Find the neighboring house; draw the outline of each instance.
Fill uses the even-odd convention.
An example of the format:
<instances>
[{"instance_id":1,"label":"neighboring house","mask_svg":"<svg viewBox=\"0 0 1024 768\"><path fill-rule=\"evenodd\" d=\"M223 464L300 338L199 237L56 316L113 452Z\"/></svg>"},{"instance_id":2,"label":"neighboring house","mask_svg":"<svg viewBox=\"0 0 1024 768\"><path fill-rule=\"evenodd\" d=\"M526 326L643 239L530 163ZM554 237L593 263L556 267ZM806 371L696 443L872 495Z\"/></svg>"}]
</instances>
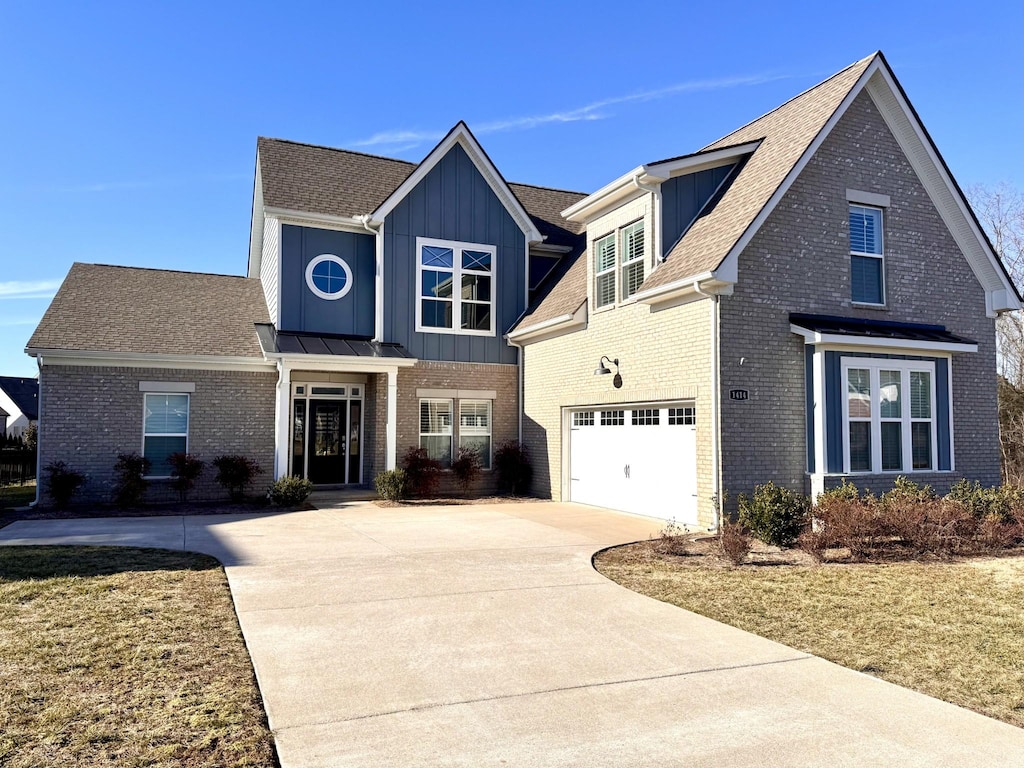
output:
<instances>
[{"instance_id":1,"label":"neighboring house","mask_svg":"<svg viewBox=\"0 0 1024 768\"><path fill-rule=\"evenodd\" d=\"M8 437L21 437L30 424L37 422L38 417L38 397L39 389L37 379L32 378L10 377L0 376L0 410L6 414L6 424L4 432Z\"/></svg>"},{"instance_id":2,"label":"neighboring house","mask_svg":"<svg viewBox=\"0 0 1024 768\"><path fill-rule=\"evenodd\" d=\"M462 122L419 164L273 139L258 140L248 278L75 264L31 340L27 352L39 357L42 387L41 462L62 459L91 476L85 490L95 498L108 497L116 453L139 450L152 460L156 478L168 475L167 455L185 449L208 461L222 453L246 453L278 476L296 474L320 484L365 484L416 445L448 464L460 447L473 448L490 467L497 444L520 436L532 453L537 494L663 517L710 528L717 524L715 500L770 480L798 490L819 491L845 477L878 491L904 473L943 489L960 477L999 482L993 317L1021 306L1017 292L881 54L876 53L699 152L639 166L590 195L507 183Z\"/></svg>"},{"instance_id":3,"label":"neighboring house","mask_svg":"<svg viewBox=\"0 0 1024 768\"><path fill-rule=\"evenodd\" d=\"M7 423L9 418L9 414L4 410L0 407L0 435L6 436L7 432Z\"/></svg>"}]
</instances>

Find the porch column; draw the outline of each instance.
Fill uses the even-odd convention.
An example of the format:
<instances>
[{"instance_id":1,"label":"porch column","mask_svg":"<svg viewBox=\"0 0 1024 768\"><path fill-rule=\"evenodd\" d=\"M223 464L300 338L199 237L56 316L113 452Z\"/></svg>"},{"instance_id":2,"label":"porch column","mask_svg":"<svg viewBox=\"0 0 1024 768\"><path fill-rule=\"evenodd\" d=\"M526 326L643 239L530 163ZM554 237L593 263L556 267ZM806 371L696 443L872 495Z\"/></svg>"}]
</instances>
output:
<instances>
[{"instance_id":1,"label":"porch column","mask_svg":"<svg viewBox=\"0 0 1024 768\"><path fill-rule=\"evenodd\" d=\"M394 470L397 465L397 380L398 368L389 368L387 372L386 441L386 470Z\"/></svg>"},{"instance_id":2,"label":"porch column","mask_svg":"<svg viewBox=\"0 0 1024 768\"><path fill-rule=\"evenodd\" d=\"M277 385L275 413L275 447L274 476L275 480L284 477L288 471L289 448L291 385L290 378L291 370L283 362L278 362L279 378Z\"/></svg>"}]
</instances>

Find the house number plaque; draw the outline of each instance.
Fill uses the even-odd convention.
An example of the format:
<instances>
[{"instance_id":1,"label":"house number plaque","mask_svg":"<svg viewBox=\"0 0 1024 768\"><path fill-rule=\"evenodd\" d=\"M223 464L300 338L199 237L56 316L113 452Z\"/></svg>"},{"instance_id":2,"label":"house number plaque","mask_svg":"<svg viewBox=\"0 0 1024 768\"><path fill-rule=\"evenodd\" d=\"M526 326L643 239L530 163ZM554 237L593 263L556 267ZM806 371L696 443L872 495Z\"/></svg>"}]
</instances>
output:
<instances>
[{"instance_id":1,"label":"house number plaque","mask_svg":"<svg viewBox=\"0 0 1024 768\"><path fill-rule=\"evenodd\" d=\"M745 389L732 389L729 393L730 400L745 401L749 399L749 391Z\"/></svg>"}]
</instances>

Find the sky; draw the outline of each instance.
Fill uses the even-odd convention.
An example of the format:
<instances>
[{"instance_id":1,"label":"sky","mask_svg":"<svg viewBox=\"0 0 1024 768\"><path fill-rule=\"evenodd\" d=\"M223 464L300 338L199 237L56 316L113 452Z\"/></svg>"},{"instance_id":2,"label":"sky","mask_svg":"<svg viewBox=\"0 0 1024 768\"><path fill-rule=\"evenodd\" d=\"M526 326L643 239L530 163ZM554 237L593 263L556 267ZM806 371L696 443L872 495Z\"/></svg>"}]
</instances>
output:
<instances>
[{"instance_id":1,"label":"sky","mask_svg":"<svg viewBox=\"0 0 1024 768\"><path fill-rule=\"evenodd\" d=\"M960 185L1008 183L1024 189L1024 4L1017 0L960 2L706 2L584 3L524 0L453 3L245 2L0 2L0 375L35 376L36 364L22 350L73 261L240 274L246 269L256 138L265 135L419 161L458 120L465 120L507 180L591 192L639 164L695 151L876 50L882 49Z\"/></svg>"}]
</instances>

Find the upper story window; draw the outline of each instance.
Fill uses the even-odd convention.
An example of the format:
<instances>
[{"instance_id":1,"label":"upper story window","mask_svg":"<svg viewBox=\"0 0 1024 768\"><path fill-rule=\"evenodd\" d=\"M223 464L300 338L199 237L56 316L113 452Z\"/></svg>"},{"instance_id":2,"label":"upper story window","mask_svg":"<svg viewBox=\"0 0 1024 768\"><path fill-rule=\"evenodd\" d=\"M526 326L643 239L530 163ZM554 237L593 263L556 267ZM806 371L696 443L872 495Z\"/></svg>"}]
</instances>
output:
<instances>
[{"instance_id":1,"label":"upper story window","mask_svg":"<svg viewBox=\"0 0 1024 768\"><path fill-rule=\"evenodd\" d=\"M639 220L594 241L595 260L594 265L595 280L594 299L596 308L604 307L629 298L638 291L645 278L645 232L643 220Z\"/></svg>"},{"instance_id":2,"label":"upper story window","mask_svg":"<svg viewBox=\"0 0 1024 768\"><path fill-rule=\"evenodd\" d=\"M332 254L321 254L310 261L305 272L305 278L307 286L312 293L320 298L328 300L337 300L348 294L352 287L353 282L351 269L344 260Z\"/></svg>"},{"instance_id":3,"label":"upper story window","mask_svg":"<svg viewBox=\"0 0 1024 768\"><path fill-rule=\"evenodd\" d=\"M427 332L495 336L494 314L494 275L496 248L486 245L417 238L417 270L416 331Z\"/></svg>"},{"instance_id":4,"label":"upper story window","mask_svg":"<svg viewBox=\"0 0 1024 768\"><path fill-rule=\"evenodd\" d=\"M851 297L853 302L874 305L881 305L885 304L884 289L883 218L881 209L857 205L849 205L849 228L851 259Z\"/></svg>"}]
</instances>

